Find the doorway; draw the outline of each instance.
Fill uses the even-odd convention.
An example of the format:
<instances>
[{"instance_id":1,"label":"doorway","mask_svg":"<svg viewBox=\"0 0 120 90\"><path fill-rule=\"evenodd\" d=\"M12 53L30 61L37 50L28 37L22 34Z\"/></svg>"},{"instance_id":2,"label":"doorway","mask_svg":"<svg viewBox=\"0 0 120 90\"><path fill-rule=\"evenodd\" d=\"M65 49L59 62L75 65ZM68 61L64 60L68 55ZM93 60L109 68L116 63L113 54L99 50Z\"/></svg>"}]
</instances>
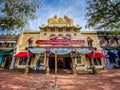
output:
<instances>
[{"instance_id":1,"label":"doorway","mask_svg":"<svg viewBox=\"0 0 120 90\"><path fill-rule=\"evenodd\" d=\"M69 70L70 72L72 67L71 68L72 65L72 61L70 57L58 57L57 60L57 65L58 73L64 73ZM54 73L55 67L55 57L50 57L49 62L50 72L53 73Z\"/></svg>"},{"instance_id":2,"label":"doorway","mask_svg":"<svg viewBox=\"0 0 120 90\"><path fill-rule=\"evenodd\" d=\"M4 69L5 68L9 69L12 59L12 57L10 56L4 56L7 57L7 58L4 63L5 63Z\"/></svg>"}]
</instances>

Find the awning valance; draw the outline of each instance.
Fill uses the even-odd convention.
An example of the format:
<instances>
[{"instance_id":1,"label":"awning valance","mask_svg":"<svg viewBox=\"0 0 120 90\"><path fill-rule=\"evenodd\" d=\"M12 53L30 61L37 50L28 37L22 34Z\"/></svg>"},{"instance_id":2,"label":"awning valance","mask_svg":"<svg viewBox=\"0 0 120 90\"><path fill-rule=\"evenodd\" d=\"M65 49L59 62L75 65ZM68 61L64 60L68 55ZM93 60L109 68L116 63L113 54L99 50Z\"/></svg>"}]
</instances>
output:
<instances>
[{"instance_id":1,"label":"awning valance","mask_svg":"<svg viewBox=\"0 0 120 90\"><path fill-rule=\"evenodd\" d=\"M29 48L29 51L35 54L40 54L46 51L45 48Z\"/></svg>"},{"instance_id":2,"label":"awning valance","mask_svg":"<svg viewBox=\"0 0 120 90\"><path fill-rule=\"evenodd\" d=\"M6 50L0 51L0 56L7 55L13 55L14 54L14 50L13 49L11 50Z\"/></svg>"},{"instance_id":3,"label":"awning valance","mask_svg":"<svg viewBox=\"0 0 120 90\"><path fill-rule=\"evenodd\" d=\"M27 56L32 57L35 55L33 53L29 52L20 52L15 55L13 56L16 57L29 57Z\"/></svg>"},{"instance_id":4,"label":"awning valance","mask_svg":"<svg viewBox=\"0 0 120 90\"><path fill-rule=\"evenodd\" d=\"M62 55L70 53L72 51L73 51L74 48L49 48L48 52L49 51L55 54L56 52L58 55ZM45 52L46 51L48 50L46 49L48 48L29 48L29 51L35 54L40 54ZM87 54L92 52L93 50L91 48L91 50L87 48L77 48L74 50L81 54Z\"/></svg>"},{"instance_id":5,"label":"awning valance","mask_svg":"<svg viewBox=\"0 0 120 90\"><path fill-rule=\"evenodd\" d=\"M87 54L92 52L93 51L86 48L78 48L76 51L79 53L83 54Z\"/></svg>"},{"instance_id":6,"label":"awning valance","mask_svg":"<svg viewBox=\"0 0 120 90\"><path fill-rule=\"evenodd\" d=\"M62 55L67 54L71 52L71 49L69 48L51 48L51 50L50 51L55 54L55 53L59 55Z\"/></svg>"},{"instance_id":7,"label":"awning valance","mask_svg":"<svg viewBox=\"0 0 120 90\"><path fill-rule=\"evenodd\" d=\"M91 57L96 58L105 58L107 56L101 52L97 51L95 51L95 52L87 54L86 56L90 58L93 58Z\"/></svg>"}]
</instances>

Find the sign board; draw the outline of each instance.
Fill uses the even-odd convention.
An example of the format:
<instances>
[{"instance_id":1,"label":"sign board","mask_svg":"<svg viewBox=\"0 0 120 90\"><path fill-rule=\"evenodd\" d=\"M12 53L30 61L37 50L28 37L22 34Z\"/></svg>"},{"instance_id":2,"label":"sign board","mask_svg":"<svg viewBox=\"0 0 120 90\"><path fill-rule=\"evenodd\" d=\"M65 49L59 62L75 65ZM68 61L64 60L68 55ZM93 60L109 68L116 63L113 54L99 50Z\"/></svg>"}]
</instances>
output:
<instances>
[{"instance_id":1,"label":"sign board","mask_svg":"<svg viewBox=\"0 0 120 90\"><path fill-rule=\"evenodd\" d=\"M63 45L76 44L84 44L86 42L83 40L67 40L61 39L63 40L56 39L58 40L38 40L37 39L36 44L45 44L58 45Z\"/></svg>"}]
</instances>

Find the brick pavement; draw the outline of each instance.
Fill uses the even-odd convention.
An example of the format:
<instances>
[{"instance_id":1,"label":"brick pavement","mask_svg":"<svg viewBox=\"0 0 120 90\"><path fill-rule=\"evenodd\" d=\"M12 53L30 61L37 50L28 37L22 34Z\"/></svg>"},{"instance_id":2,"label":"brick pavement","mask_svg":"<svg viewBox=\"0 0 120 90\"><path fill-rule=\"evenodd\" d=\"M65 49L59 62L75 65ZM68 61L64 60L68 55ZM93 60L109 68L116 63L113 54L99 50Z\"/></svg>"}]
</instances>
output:
<instances>
[{"instance_id":1,"label":"brick pavement","mask_svg":"<svg viewBox=\"0 0 120 90\"><path fill-rule=\"evenodd\" d=\"M0 90L120 90L120 69L115 69L117 70L105 70L100 72L96 75L89 74L85 74L71 75L73 74L58 75L58 82L59 88L57 89L52 88L52 87L54 84L54 74L50 75L43 74L39 73L30 73L27 75L26 75L19 71L13 70L14 71L8 70L0 70Z\"/></svg>"}]
</instances>

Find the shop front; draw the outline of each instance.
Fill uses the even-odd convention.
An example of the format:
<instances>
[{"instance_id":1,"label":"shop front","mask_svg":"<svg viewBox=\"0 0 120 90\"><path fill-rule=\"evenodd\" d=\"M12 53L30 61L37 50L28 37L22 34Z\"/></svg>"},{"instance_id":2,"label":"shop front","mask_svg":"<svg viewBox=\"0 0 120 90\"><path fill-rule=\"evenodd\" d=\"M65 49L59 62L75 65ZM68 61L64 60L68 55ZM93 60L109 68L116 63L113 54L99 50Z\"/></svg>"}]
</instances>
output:
<instances>
[{"instance_id":1,"label":"shop front","mask_svg":"<svg viewBox=\"0 0 120 90\"><path fill-rule=\"evenodd\" d=\"M100 49L99 44L97 41L98 40L96 32L87 32L81 31L81 27L78 25L73 25L73 19L69 18L68 16L64 16L64 18L57 18L57 16L55 16L53 17L48 19L48 25L41 25L40 27L40 31L27 31L22 33L19 41L18 50L20 52L26 51L34 54L33 58L28 56L30 55L26 55L26 65L21 65L18 63L22 57L17 57L17 59L15 63L15 66L18 68L24 68L29 65L29 67L33 69L34 70L43 70L48 74L54 72L54 69L56 65L57 64L58 72L63 70L65 69L69 71L69 73L77 74L77 71L83 70L87 70L91 66L90 61L89 63L91 57L86 57L86 53L87 54L91 53L94 49L95 48ZM103 66L104 66L104 64L100 65ZM57 63L55 63L56 62L57 60ZM25 63L25 60L24 61Z\"/></svg>"},{"instance_id":2,"label":"shop front","mask_svg":"<svg viewBox=\"0 0 120 90\"><path fill-rule=\"evenodd\" d=\"M10 50L4 50L0 51L0 66L1 68L5 68L9 69L11 64L12 59L14 52L14 50L12 49Z\"/></svg>"},{"instance_id":3,"label":"shop front","mask_svg":"<svg viewBox=\"0 0 120 90\"><path fill-rule=\"evenodd\" d=\"M67 72L68 69L69 73L74 73L74 75L77 71L78 70L87 70L87 58L85 58L85 55L92 52L91 48L83 48L73 47L75 48L71 47L72 48L68 47L58 47L54 48L56 47L49 48L51 47L47 48L49 47L39 48L41 47L37 48L34 47L30 48L29 47L29 52L34 53L35 55L34 64L33 68L35 71L37 63L40 62L39 65L40 63L40 69L42 70L46 70L46 73L54 73L55 65L55 55L57 55L57 67L59 71L59 72L65 70Z\"/></svg>"}]
</instances>

